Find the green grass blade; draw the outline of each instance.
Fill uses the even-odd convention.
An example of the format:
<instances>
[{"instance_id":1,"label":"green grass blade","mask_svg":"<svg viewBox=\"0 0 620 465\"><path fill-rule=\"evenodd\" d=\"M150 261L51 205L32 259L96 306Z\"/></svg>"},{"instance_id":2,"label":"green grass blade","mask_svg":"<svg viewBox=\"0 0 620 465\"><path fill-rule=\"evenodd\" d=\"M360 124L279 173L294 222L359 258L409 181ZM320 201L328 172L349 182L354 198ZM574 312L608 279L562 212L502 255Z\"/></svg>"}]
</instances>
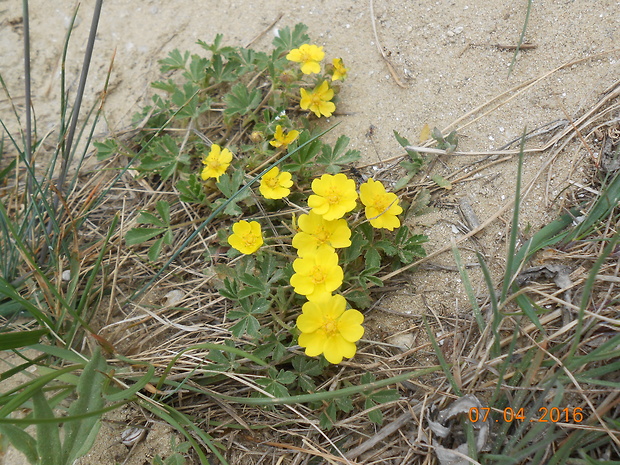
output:
<instances>
[{"instance_id":1,"label":"green grass blade","mask_svg":"<svg viewBox=\"0 0 620 465\"><path fill-rule=\"evenodd\" d=\"M564 243L579 239L593 232L597 225L605 220L618 205L620 202L620 172L618 172L606 186L601 190L601 194L598 198L581 223L564 239Z\"/></svg>"},{"instance_id":2,"label":"green grass blade","mask_svg":"<svg viewBox=\"0 0 620 465\"><path fill-rule=\"evenodd\" d=\"M138 403L144 408L168 423L184 436L188 441L198 456L202 465L211 465L202 448L192 433L194 433L211 451L217 458L222 465L228 465L228 463L206 432L196 426L195 422L180 412L169 406L156 404L146 401L142 401ZM192 431L190 433L186 427Z\"/></svg>"},{"instance_id":3,"label":"green grass blade","mask_svg":"<svg viewBox=\"0 0 620 465\"><path fill-rule=\"evenodd\" d=\"M461 396L463 395L461 391L452 374L450 364L447 363L433 333L431 328L427 320L425 315L423 315L423 320L426 331L429 338L434 349L435 354L437 357L440 365L446 377L450 383L456 395Z\"/></svg>"},{"instance_id":4,"label":"green grass blade","mask_svg":"<svg viewBox=\"0 0 620 465\"><path fill-rule=\"evenodd\" d=\"M585 316L585 311L588 307L590 298L592 294L592 289L596 280L596 276L601 267L610 255L615 249L616 245L620 240L620 233L615 233L610 239L608 243L604 248L601 254L594 263L584 284L582 290L582 299L580 305L575 333L568 353L566 357L569 360L575 355L577 348L580 344L583 327L583 323Z\"/></svg>"},{"instance_id":5,"label":"green grass blade","mask_svg":"<svg viewBox=\"0 0 620 465\"><path fill-rule=\"evenodd\" d=\"M141 377L128 388L116 393L112 394L106 394L105 399L110 402L114 402L128 399L133 396L139 391L147 384L152 381L156 369L152 366L150 364L147 368L147 373Z\"/></svg>"},{"instance_id":6,"label":"green grass blade","mask_svg":"<svg viewBox=\"0 0 620 465\"><path fill-rule=\"evenodd\" d=\"M469 276L465 267L463 266L460 254L457 247L453 245L452 250L456 265L459 271L460 276L477 323L480 332L483 333L486 325L475 295Z\"/></svg>"},{"instance_id":7,"label":"green grass blade","mask_svg":"<svg viewBox=\"0 0 620 465\"><path fill-rule=\"evenodd\" d=\"M37 444L33 437L31 436L22 429L13 425L7 424L0 424L0 435L5 436L12 445L14 447L25 456L29 463L34 464L39 462L39 456L37 450Z\"/></svg>"},{"instance_id":8,"label":"green grass blade","mask_svg":"<svg viewBox=\"0 0 620 465\"><path fill-rule=\"evenodd\" d=\"M36 392L44 388L50 382L63 374L68 373L80 367L73 366L69 366L41 376L22 385L8 391L0 395L0 405L3 405L0 409L0 420L5 418L22 405L30 400Z\"/></svg>"},{"instance_id":9,"label":"green grass blade","mask_svg":"<svg viewBox=\"0 0 620 465\"><path fill-rule=\"evenodd\" d=\"M79 379L76 391L78 399L72 403L68 411L68 416L91 413L103 409L104 401L102 394L102 388L106 378L104 374L107 370L107 365L97 349L84 369ZM92 434L92 430L98 430L100 426L100 415L93 415L80 421L67 421L64 428L65 433L62 450L63 463L72 463L90 450L97 433Z\"/></svg>"},{"instance_id":10,"label":"green grass blade","mask_svg":"<svg viewBox=\"0 0 620 465\"><path fill-rule=\"evenodd\" d=\"M62 461L60 436L58 428L53 425L49 425L44 423L36 423L36 440L38 453L41 464L60 465L67 463ZM37 390L32 397L34 413L34 420L44 419L43 420L54 418L54 414L41 390Z\"/></svg>"},{"instance_id":11,"label":"green grass blade","mask_svg":"<svg viewBox=\"0 0 620 465\"><path fill-rule=\"evenodd\" d=\"M527 6L526 15L520 36L513 57L509 66L509 70L508 75L511 74L519 52L524 40L527 28L529 21L530 14L533 1L532 0L528 0Z\"/></svg>"},{"instance_id":12,"label":"green grass blade","mask_svg":"<svg viewBox=\"0 0 620 465\"><path fill-rule=\"evenodd\" d=\"M367 391L371 391L429 374L441 370L440 365L416 370L373 382L330 391L321 392L283 397L244 398L219 394L212 391L206 391L208 395L235 403L239 403L247 405L263 406L276 405L288 405L312 402L328 401L336 398L349 396Z\"/></svg>"},{"instance_id":13,"label":"green grass blade","mask_svg":"<svg viewBox=\"0 0 620 465\"><path fill-rule=\"evenodd\" d=\"M41 337L49 332L49 331L45 329L40 330L22 331L6 333L0 333L0 351L3 350L15 349L29 346L38 343Z\"/></svg>"},{"instance_id":14,"label":"green grass blade","mask_svg":"<svg viewBox=\"0 0 620 465\"><path fill-rule=\"evenodd\" d=\"M524 129L520 144L518 161L514 203L512 223L510 231L509 242L507 254L506 268L504 276L500 298L500 302L504 302L515 277L515 274L522 263L515 261L516 243L519 227L519 215L521 196L521 182L523 159L523 155L526 133L528 132Z\"/></svg>"}]
</instances>

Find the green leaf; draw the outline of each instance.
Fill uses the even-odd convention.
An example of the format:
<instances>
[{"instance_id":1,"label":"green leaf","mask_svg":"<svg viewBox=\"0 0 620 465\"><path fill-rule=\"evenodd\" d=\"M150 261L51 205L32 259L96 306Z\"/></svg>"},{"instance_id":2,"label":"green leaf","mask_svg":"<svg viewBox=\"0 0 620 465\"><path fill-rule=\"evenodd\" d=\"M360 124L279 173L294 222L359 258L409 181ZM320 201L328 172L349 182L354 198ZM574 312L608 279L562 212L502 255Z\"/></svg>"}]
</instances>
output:
<instances>
[{"instance_id":1,"label":"green leaf","mask_svg":"<svg viewBox=\"0 0 620 465\"><path fill-rule=\"evenodd\" d=\"M41 463L53 465L62 465L67 462L62 462L62 451L58 426L45 423L36 424L37 448ZM41 389L38 389L32 397L34 419L39 420L54 418L54 415L50 406Z\"/></svg>"},{"instance_id":2,"label":"green leaf","mask_svg":"<svg viewBox=\"0 0 620 465\"><path fill-rule=\"evenodd\" d=\"M440 187L447 190L452 190L452 183L441 176L437 174L436 174L432 176L431 175L431 180L437 184Z\"/></svg>"},{"instance_id":3,"label":"green leaf","mask_svg":"<svg viewBox=\"0 0 620 465\"><path fill-rule=\"evenodd\" d=\"M374 401L379 404L383 403L392 402L398 400L401 396L398 390L391 389L379 390L381 391L374 392L368 395L368 398L370 398Z\"/></svg>"},{"instance_id":4,"label":"green leaf","mask_svg":"<svg viewBox=\"0 0 620 465\"><path fill-rule=\"evenodd\" d=\"M399 165L407 170L407 175L397 182L398 187L394 186L394 190L398 190L403 187L416 174L417 174L425 162L424 158L417 152L409 148L412 144L405 138L401 136L398 132L394 130L394 135L398 142L405 150L410 157L410 161L403 160Z\"/></svg>"},{"instance_id":5,"label":"green leaf","mask_svg":"<svg viewBox=\"0 0 620 465\"><path fill-rule=\"evenodd\" d=\"M163 180L166 180L179 171L183 172L187 171L190 163L190 157L186 152L180 153L178 142L169 135L165 135L154 143L144 155L141 160L138 170L144 173L149 173L159 174Z\"/></svg>"},{"instance_id":6,"label":"green leaf","mask_svg":"<svg viewBox=\"0 0 620 465\"><path fill-rule=\"evenodd\" d=\"M119 146L116 140L112 139L107 139L103 141L92 141L93 145L97 150L97 159L100 161L104 160L112 156L118 152ZM0 179L2 178L0 175Z\"/></svg>"},{"instance_id":7,"label":"green leaf","mask_svg":"<svg viewBox=\"0 0 620 465\"><path fill-rule=\"evenodd\" d=\"M40 330L20 331L4 333L0 333L0 351L7 350L30 346L38 343L41 337L49 332L47 329L41 329Z\"/></svg>"},{"instance_id":8,"label":"green leaf","mask_svg":"<svg viewBox=\"0 0 620 465\"><path fill-rule=\"evenodd\" d=\"M166 228L144 228L140 227L138 228L133 228L126 233L125 238L126 244L130 246L143 243L161 234L166 231Z\"/></svg>"},{"instance_id":9,"label":"green leaf","mask_svg":"<svg viewBox=\"0 0 620 465\"><path fill-rule=\"evenodd\" d=\"M204 189L204 185L196 174L192 173L187 180L179 180L175 186L179 193L179 197L182 202L188 203L192 203L205 206L209 205L206 193Z\"/></svg>"},{"instance_id":10,"label":"green leaf","mask_svg":"<svg viewBox=\"0 0 620 465\"><path fill-rule=\"evenodd\" d=\"M302 45L309 42L310 40L309 36L305 33L307 30L307 26L301 23L297 23L292 32L289 27L282 28L278 31L278 35L272 42L278 54L289 51Z\"/></svg>"},{"instance_id":11,"label":"green leaf","mask_svg":"<svg viewBox=\"0 0 620 465\"><path fill-rule=\"evenodd\" d=\"M353 261L358 258L361 254L363 248L368 245L369 241L357 230L361 228L356 228L352 233L351 240L351 244L348 248L344 249L343 258L343 263L347 264Z\"/></svg>"},{"instance_id":12,"label":"green leaf","mask_svg":"<svg viewBox=\"0 0 620 465\"><path fill-rule=\"evenodd\" d=\"M212 57L210 66L206 70L206 74L214 80L213 84L218 84L218 83L234 81L238 78L238 72L237 63L233 61L228 61L224 63L223 55L217 54Z\"/></svg>"},{"instance_id":13,"label":"green leaf","mask_svg":"<svg viewBox=\"0 0 620 465\"><path fill-rule=\"evenodd\" d=\"M350 140L347 136L341 135L332 149L328 144L323 144L321 155L317 157L316 162L317 163L325 166L324 170L328 173L334 174L341 171L341 166L353 163L360 159L360 152L357 150L350 150L345 153L345 150L350 141Z\"/></svg>"},{"instance_id":14,"label":"green leaf","mask_svg":"<svg viewBox=\"0 0 620 465\"><path fill-rule=\"evenodd\" d=\"M156 204L156 209L159 214L161 219L163 220L163 224L167 226L168 225L170 224L170 205L165 201L160 200Z\"/></svg>"},{"instance_id":15,"label":"green leaf","mask_svg":"<svg viewBox=\"0 0 620 465\"><path fill-rule=\"evenodd\" d=\"M174 49L169 53L168 57L159 61L160 65L161 65L160 70L162 74L166 73L173 70L184 69L190 55L189 51L187 51L182 55L178 49Z\"/></svg>"},{"instance_id":16,"label":"green leaf","mask_svg":"<svg viewBox=\"0 0 620 465\"><path fill-rule=\"evenodd\" d=\"M164 237L162 237L158 239L149 247L148 253L147 251L147 256L151 262L156 262L160 254L164 244Z\"/></svg>"},{"instance_id":17,"label":"green leaf","mask_svg":"<svg viewBox=\"0 0 620 465\"><path fill-rule=\"evenodd\" d=\"M385 240L379 240L374 243L374 247L378 250L379 250L383 251L386 255L391 257L396 255L398 251L398 250L394 245L392 242Z\"/></svg>"},{"instance_id":18,"label":"green leaf","mask_svg":"<svg viewBox=\"0 0 620 465\"><path fill-rule=\"evenodd\" d=\"M378 251L374 248L369 248L365 255L365 262L366 268L372 268L379 269L381 266L381 257Z\"/></svg>"},{"instance_id":19,"label":"green leaf","mask_svg":"<svg viewBox=\"0 0 620 465\"><path fill-rule=\"evenodd\" d=\"M446 151L447 154L454 152L457 147L458 143L458 139L456 131L452 131L449 135L444 137L439 129L435 127L431 133L431 137L436 140L438 148Z\"/></svg>"},{"instance_id":20,"label":"green leaf","mask_svg":"<svg viewBox=\"0 0 620 465\"><path fill-rule=\"evenodd\" d=\"M300 134L297 140L292 143L289 147L289 151L293 152L288 163L285 164L283 168L285 171L296 172L314 165L313 161L320 152L323 144L320 140L316 139L309 143L308 143L314 136L307 130L303 130ZM297 148L303 146L300 150L296 150Z\"/></svg>"},{"instance_id":21,"label":"green leaf","mask_svg":"<svg viewBox=\"0 0 620 465\"><path fill-rule=\"evenodd\" d=\"M428 241L428 237L423 235L412 235L407 226L402 226L398 230L395 239L395 243L398 249L398 256L403 264L410 264L415 258L426 256L426 253L421 244L422 244Z\"/></svg>"},{"instance_id":22,"label":"green leaf","mask_svg":"<svg viewBox=\"0 0 620 465\"><path fill-rule=\"evenodd\" d=\"M250 303L249 299L244 299L240 300L240 307L227 313L230 319L236 319L240 320L231 327L231 333L236 337L241 337L246 334L257 339L260 335L260 324L255 316L263 313L267 311L271 304L264 298L257 298L254 302Z\"/></svg>"},{"instance_id":23,"label":"green leaf","mask_svg":"<svg viewBox=\"0 0 620 465\"><path fill-rule=\"evenodd\" d=\"M95 350L91 359L85 367L79 379L76 390L78 398L69 406L68 416L82 414L102 409L104 405L102 390L107 377L103 374L107 371L107 366L99 351ZM67 422L64 427L63 456L63 463L70 464L88 452L92 447L101 424L99 415L93 415L82 420Z\"/></svg>"},{"instance_id":24,"label":"green leaf","mask_svg":"<svg viewBox=\"0 0 620 465\"><path fill-rule=\"evenodd\" d=\"M225 95L224 100L226 104L226 108L224 111L224 115L229 117L235 115L235 114L244 115L255 109L260 104L262 97L261 92L255 88L250 91L243 83L237 83L232 87L231 92Z\"/></svg>"},{"instance_id":25,"label":"green leaf","mask_svg":"<svg viewBox=\"0 0 620 465\"><path fill-rule=\"evenodd\" d=\"M350 292L345 295L346 299L353 304L352 306L357 309L361 310L369 307L373 302L367 292L356 290Z\"/></svg>"},{"instance_id":26,"label":"green leaf","mask_svg":"<svg viewBox=\"0 0 620 465\"><path fill-rule=\"evenodd\" d=\"M202 85L207 77L206 68L208 64L208 60L206 58L193 54L189 66L183 76L190 81L198 85Z\"/></svg>"},{"instance_id":27,"label":"green leaf","mask_svg":"<svg viewBox=\"0 0 620 465\"><path fill-rule=\"evenodd\" d=\"M4 436L15 449L22 453L31 464L37 463L41 463L37 451L37 445L35 440L27 433L18 427L10 424L0 424L0 436Z\"/></svg>"}]
</instances>

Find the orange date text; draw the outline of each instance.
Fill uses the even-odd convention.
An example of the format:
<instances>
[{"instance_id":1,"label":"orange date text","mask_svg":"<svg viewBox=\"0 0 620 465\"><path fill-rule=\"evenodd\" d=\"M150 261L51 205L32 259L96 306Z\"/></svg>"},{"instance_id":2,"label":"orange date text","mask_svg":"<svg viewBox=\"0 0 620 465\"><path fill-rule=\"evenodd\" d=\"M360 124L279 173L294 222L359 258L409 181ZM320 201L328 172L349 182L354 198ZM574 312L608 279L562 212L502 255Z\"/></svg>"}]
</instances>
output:
<instances>
[{"instance_id":1,"label":"orange date text","mask_svg":"<svg viewBox=\"0 0 620 465\"><path fill-rule=\"evenodd\" d=\"M523 408L515 409L508 407L501 411L502 415L496 418L495 422L503 421L506 422L521 421L557 423L561 422L570 423L568 422L581 423L584 419L583 409L579 407L569 408L565 408L553 407L549 408L545 407L540 407L536 416L528 419ZM485 407L473 407L469 409L468 418L472 423L492 421L490 417L491 408Z\"/></svg>"}]
</instances>

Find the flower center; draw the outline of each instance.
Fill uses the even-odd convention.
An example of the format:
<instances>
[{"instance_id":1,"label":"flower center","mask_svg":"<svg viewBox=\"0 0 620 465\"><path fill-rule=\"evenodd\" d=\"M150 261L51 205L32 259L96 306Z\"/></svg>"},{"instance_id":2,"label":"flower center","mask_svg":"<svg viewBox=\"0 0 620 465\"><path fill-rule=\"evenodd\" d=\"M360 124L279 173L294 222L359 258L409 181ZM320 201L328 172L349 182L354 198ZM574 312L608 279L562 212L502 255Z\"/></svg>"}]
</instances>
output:
<instances>
[{"instance_id":1,"label":"flower center","mask_svg":"<svg viewBox=\"0 0 620 465\"><path fill-rule=\"evenodd\" d=\"M326 276L324 272L321 267L317 266L315 266L310 275L311 278L315 285L316 284L324 283Z\"/></svg>"},{"instance_id":2,"label":"flower center","mask_svg":"<svg viewBox=\"0 0 620 465\"><path fill-rule=\"evenodd\" d=\"M385 196L382 197L375 200L375 207L378 211L379 213L377 214L381 215L386 212L386 211L390 206L391 203L389 197Z\"/></svg>"},{"instance_id":3,"label":"flower center","mask_svg":"<svg viewBox=\"0 0 620 465\"><path fill-rule=\"evenodd\" d=\"M332 188L333 189L330 189L326 196L327 199L330 205L338 204L341 200L341 198L340 194L336 189Z\"/></svg>"},{"instance_id":4,"label":"flower center","mask_svg":"<svg viewBox=\"0 0 620 465\"><path fill-rule=\"evenodd\" d=\"M278 177L274 177L265 180L266 183L269 188L274 189L278 187L279 186Z\"/></svg>"},{"instance_id":5,"label":"flower center","mask_svg":"<svg viewBox=\"0 0 620 465\"><path fill-rule=\"evenodd\" d=\"M321 227L316 230L314 235L319 243L322 244L328 243L330 236L329 232L323 227Z\"/></svg>"},{"instance_id":6,"label":"flower center","mask_svg":"<svg viewBox=\"0 0 620 465\"><path fill-rule=\"evenodd\" d=\"M253 247L257 240L257 237L254 235L250 233L249 233L242 236L242 239L244 243L247 247Z\"/></svg>"},{"instance_id":7,"label":"flower center","mask_svg":"<svg viewBox=\"0 0 620 465\"><path fill-rule=\"evenodd\" d=\"M318 93L314 93L312 96L311 101L311 105L318 107L319 107L323 104L323 100L319 94Z\"/></svg>"},{"instance_id":8,"label":"flower center","mask_svg":"<svg viewBox=\"0 0 620 465\"><path fill-rule=\"evenodd\" d=\"M333 319L326 317L324 320L323 325L323 329L327 335L329 337L335 334L338 330L338 328L337 321Z\"/></svg>"},{"instance_id":9,"label":"flower center","mask_svg":"<svg viewBox=\"0 0 620 465\"><path fill-rule=\"evenodd\" d=\"M222 165L219 161L220 160L210 160L208 164L209 168L215 171L216 171L220 170Z\"/></svg>"}]
</instances>

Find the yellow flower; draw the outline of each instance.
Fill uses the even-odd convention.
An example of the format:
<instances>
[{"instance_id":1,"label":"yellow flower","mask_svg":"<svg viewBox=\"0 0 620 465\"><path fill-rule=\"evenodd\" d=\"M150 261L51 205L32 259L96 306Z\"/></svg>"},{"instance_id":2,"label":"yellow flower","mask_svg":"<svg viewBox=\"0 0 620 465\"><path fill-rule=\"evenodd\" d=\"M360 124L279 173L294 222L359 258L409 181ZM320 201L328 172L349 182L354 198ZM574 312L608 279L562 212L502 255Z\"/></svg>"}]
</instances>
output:
<instances>
[{"instance_id":1,"label":"yellow flower","mask_svg":"<svg viewBox=\"0 0 620 465\"><path fill-rule=\"evenodd\" d=\"M387 193L382 183L369 178L368 181L360 186L360 198L365 207L365 214L371 225L376 228L383 228L391 230L400 226L400 221L396 215L400 214L404 211L398 203L399 200L395 193Z\"/></svg>"},{"instance_id":2,"label":"yellow flower","mask_svg":"<svg viewBox=\"0 0 620 465\"><path fill-rule=\"evenodd\" d=\"M338 288L342 284L344 276L342 268L338 264L338 256L333 250L323 249L305 257L296 259L293 263L293 268L295 272L291 277L290 282L297 294L304 295L310 300L316 300Z\"/></svg>"},{"instance_id":3,"label":"yellow flower","mask_svg":"<svg viewBox=\"0 0 620 465\"><path fill-rule=\"evenodd\" d=\"M320 63L323 59L325 55L323 48L315 45L308 44L304 44L297 49L293 49L287 54L286 59L295 62L302 63L301 70L303 74L309 74L320 73Z\"/></svg>"},{"instance_id":4,"label":"yellow flower","mask_svg":"<svg viewBox=\"0 0 620 465\"><path fill-rule=\"evenodd\" d=\"M335 175L323 174L320 179L314 179L311 186L313 191L316 195L310 195L308 199L308 204L314 213L322 216L327 221L338 219L348 212L355 208L358 195L356 191L355 181L348 179L342 172Z\"/></svg>"},{"instance_id":5,"label":"yellow flower","mask_svg":"<svg viewBox=\"0 0 620 465\"><path fill-rule=\"evenodd\" d=\"M328 81L323 81L321 85L316 87L312 92L309 92L305 89L301 88L300 91L301 94L300 107L305 110L309 110L315 113L320 119L321 115L328 117L332 115L336 108L334 103L330 101L334 95L334 91L329 86Z\"/></svg>"},{"instance_id":6,"label":"yellow flower","mask_svg":"<svg viewBox=\"0 0 620 465\"><path fill-rule=\"evenodd\" d=\"M351 245L350 237L351 233L346 221L343 219L328 221L311 210L309 214L305 214L299 217L298 222L301 231L293 237L292 244L297 250L298 256L303 257L314 254L318 251L326 248L330 250L337 248L345 248Z\"/></svg>"},{"instance_id":7,"label":"yellow flower","mask_svg":"<svg viewBox=\"0 0 620 465\"><path fill-rule=\"evenodd\" d=\"M249 222L242 220L232 225L233 234L228 237L228 243L235 249L244 254L251 254L257 251L263 243L263 239L260 224L255 221Z\"/></svg>"},{"instance_id":8,"label":"yellow flower","mask_svg":"<svg viewBox=\"0 0 620 465\"><path fill-rule=\"evenodd\" d=\"M276 148L285 147L293 142L299 135L299 131L295 130L291 130L285 135L280 124L276 126L276 131L274 135L274 140L270 141L270 144Z\"/></svg>"},{"instance_id":9,"label":"yellow flower","mask_svg":"<svg viewBox=\"0 0 620 465\"><path fill-rule=\"evenodd\" d=\"M341 58L336 58L332 60L333 68L332 81L339 80L345 80L349 69L345 67L343 62Z\"/></svg>"},{"instance_id":10,"label":"yellow flower","mask_svg":"<svg viewBox=\"0 0 620 465\"><path fill-rule=\"evenodd\" d=\"M326 297L318 301L305 303L302 308L302 313L297 319L297 326L301 333L298 340L299 345L304 348L307 356L316 356L323 354L328 362L335 364L340 363L344 357L349 358L353 357L356 351L355 343L363 336L364 332L362 325L364 317L358 310L352 309L346 310L346 299L340 295Z\"/></svg>"},{"instance_id":11,"label":"yellow flower","mask_svg":"<svg viewBox=\"0 0 620 465\"><path fill-rule=\"evenodd\" d=\"M282 199L290 194L290 188L293 184L291 172L280 172L278 167L274 167L261 178L259 189L260 193L267 199Z\"/></svg>"},{"instance_id":12,"label":"yellow flower","mask_svg":"<svg viewBox=\"0 0 620 465\"><path fill-rule=\"evenodd\" d=\"M229 150L225 148L222 150L220 146L216 144L213 144L207 157L202 161L205 166L202 171L201 176L204 181L212 177L219 181L219 177L224 174L229 165L232 160L232 154Z\"/></svg>"}]
</instances>

